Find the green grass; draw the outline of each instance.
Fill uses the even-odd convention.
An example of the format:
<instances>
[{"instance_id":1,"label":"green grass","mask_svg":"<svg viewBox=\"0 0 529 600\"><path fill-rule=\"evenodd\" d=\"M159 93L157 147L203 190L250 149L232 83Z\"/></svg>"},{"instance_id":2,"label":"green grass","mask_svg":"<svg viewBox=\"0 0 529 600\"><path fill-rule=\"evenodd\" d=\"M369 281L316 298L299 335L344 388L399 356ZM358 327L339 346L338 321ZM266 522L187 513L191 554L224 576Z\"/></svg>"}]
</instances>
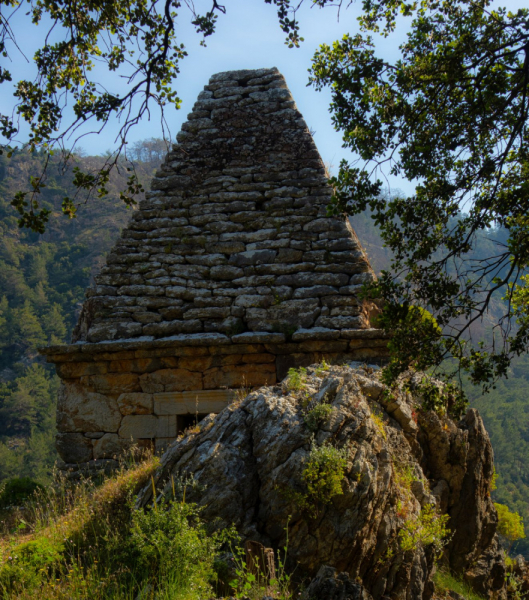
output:
<instances>
[{"instance_id":1,"label":"green grass","mask_svg":"<svg viewBox=\"0 0 529 600\"><path fill-rule=\"evenodd\" d=\"M437 570L434 576L434 581L437 594L445 594L449 591L453 591L459 594L465 598L465 600L486 600L484 597L473 591L467 583L442 570Z\"/></svg>"},{"instance_id":2,"label":"green grass","mask_svg":"<svg viewBox=\"0 0 529 600\"><path fill-rule=\"evenodd\" d=\"M143 600L201 600L219 596L222 589L237 598L270 595L279 600L290 600L289 578L280 567L278 581L261 581L246 570L244 562L236 560L238 584L232 585L234 574L223 575L221 553L232 547L237 557L239 539L232 528L212 533L202 520L197 505L186 502L179 482L173 482L173 497L143 510L134 510L134 501L139 490L150 482L160 462L157 458L147 457L142 460L125 465L115 474L97 482L87 479L72 483L59 476L49 488L39 488L23 509L11 515L0 533L0 600Z\"/></svg>"}]
</instances>

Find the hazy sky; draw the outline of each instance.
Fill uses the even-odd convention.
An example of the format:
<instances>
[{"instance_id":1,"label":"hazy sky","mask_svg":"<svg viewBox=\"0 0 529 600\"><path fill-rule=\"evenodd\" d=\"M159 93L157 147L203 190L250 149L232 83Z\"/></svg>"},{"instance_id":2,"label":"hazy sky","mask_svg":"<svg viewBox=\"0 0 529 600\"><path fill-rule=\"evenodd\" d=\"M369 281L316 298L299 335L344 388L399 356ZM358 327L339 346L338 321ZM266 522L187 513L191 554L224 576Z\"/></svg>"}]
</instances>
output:
<instances>
[{"instance_id":1,"label":"hazy sky","mask_svg":"<svg viewBox=\"0 0 529 600\"><path fill-rule=\"evenodd\" d=\"M342 11L338 20L337 9L330 7L322 10L307 4L298 13L301 26L301 35L306 39L299 49L289 49L284 43L285 36L279 27L275 7L260 0L223 0L228 14L219 16L216 33L207 39L207 48L199 46L200 39L190 24L191 14L185 5L180 8L176 26L180 42L184 43L190 55L181 62L179 76L174 85L183 101L181 110L170 110L166 115L173 138L187 117L197 96L212 74L222 71L248 68L277 67L283 74L301 112L310 128L315 131L314 139L324 160L336 168L342 158L351 158L350 152L341 148L341 136L333 128L328 110L330 95L328 91L318 92L307 86L308 72L313 54L321 43L331 43L347 32L354 34L358 29L357 19L360 5L357 3ZM20 46L31 62L26 61L16 50L12 50L13 63L4 65L11 70L15 79L32 78L31 58L35 49L42 43L44 27L32 27L21 9L13 22ZM98 154L114 147L117 127L113 125L102 134L84 137L80 144L89 154ZM388 39L380 38L377 42L378 54L393 60L398 53L398 47L405 37L408 20L404 20L402 26ZM161 136L162 132L158 116L154 112L150 121L145 120L136 127L131 134L129 141ZM7 83L3 84L0 99L0 112L8 111L11 101ZM115 75L100 71L98 75L100 82L115 90ZM205 13L211 5L211 0L196 0L196 12ZM390 179L391 187L409 191L409 184L403 181ZM524 3L517 0L500 3L514 9Z\"/></svg>"}]
</instances>

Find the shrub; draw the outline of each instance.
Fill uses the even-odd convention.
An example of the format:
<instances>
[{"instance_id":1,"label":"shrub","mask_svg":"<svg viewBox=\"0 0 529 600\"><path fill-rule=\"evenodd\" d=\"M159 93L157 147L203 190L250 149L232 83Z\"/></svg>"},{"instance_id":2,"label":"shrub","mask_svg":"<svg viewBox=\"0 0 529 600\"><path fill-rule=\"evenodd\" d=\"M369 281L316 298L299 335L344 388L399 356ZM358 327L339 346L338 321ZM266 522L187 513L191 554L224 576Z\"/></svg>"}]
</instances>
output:
<instances>
[{"instance_id":1,"label":"shrub","mask_svg":"<svg viewBox=\"0 0 529 600\"><path fill-rule=\"evenodd\" d=\"M22 478L14 478L7 481L2 487L0 495L0 508L7 508L13 506L21 506L29 498L34 495L36 490L41 490L44 488L39 484L26 476Z\"/></svg>"},{"instance_id":2,"label":"shrub","mask_svg":"<svg viewBox=\"0 0 529 600\"><path fill-rule=\"evenodd\" d=\"M343 494L341 482L344 478L348 453L346 448L338 449L325 442L320 446L313 445L309 457L307 464L304 469L302 477L307 489L307 499L311 502L322 504L329 504L334 496Z\"/></svg>"},{"instance_id":3,"label":"shrub","mask_svg":"<svg viewBox=\"0 0 529 600\"><path fill-rule=\"evenodd\" d=\"M298 368L300 369L290 368L288 372L288 376L286 381L287 389L290 391L298 391L302 389L305 385L305 379L307 374L307 370L302 367Z\"/></svg>"},{"instance_id":4,"label":"shrub","mask_svg":"<svg viewBox=\"0 0 529 600\"><path fill-rule=\"evenodd\" d=\"M500 536L506 540L508 548L507 550L509 553L514 542L525 537L523 518L516 512L511 512L507 506L497 503L494 504L494 505L498 514L498 532Z\"/></svg>"},{"instance_id":5,"label":"shrub","mask_svg":"<svg viewBox=\"0 0 529 600\"><path fill-rule=\"evenodd\" d=\"M157 575L159 587L171 589L172 594L194 591L192 597L207 596L210 591L209 581L214 573L214 561L217 551L218 539L214 536L208 536L203 525L200 521L198 510L195 505L172 501L165 506L159 506L147 511L135 510L132 515L132 525L128 543L131 553L136 559L136 567Z\"/></svg>"},{"instance_id":6,"label":"shrub","mask_svg":"<svg viewBox=\"0 0 529 600\"><path fill-rule=\"evenodd\" d=\"M304 421L310 431L316 431L321 423L327 420L330 416L333 411L333 409L330 405L326 404L318 404L310 411L304 416Z\"/></svg>"},{"instance_id":7,"label":"shrub","mask_svg":"<svg viewBox=\"0 0 529 600\"><path fill-rule=\"evenodd\" d=\"M418 517L406 520L402 528L399 532L399 538L400 546L403 551L413 551L420 547L424 547L432 545L438 555L441 551L445 543L444 541L450 531L446 526L449 516L437 513L432 505L426 505L421 511Z\"/></svg>"}]
</instances>

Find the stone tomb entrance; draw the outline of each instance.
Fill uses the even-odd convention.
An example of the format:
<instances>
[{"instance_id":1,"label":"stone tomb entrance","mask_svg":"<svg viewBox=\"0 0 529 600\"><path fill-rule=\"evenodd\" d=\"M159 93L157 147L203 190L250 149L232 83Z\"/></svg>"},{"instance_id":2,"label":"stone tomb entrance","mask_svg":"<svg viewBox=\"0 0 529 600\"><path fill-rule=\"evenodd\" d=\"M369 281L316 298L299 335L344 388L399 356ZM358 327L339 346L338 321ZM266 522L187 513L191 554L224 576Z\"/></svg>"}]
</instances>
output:
<instances>
[{"instance_id":1,"label":"stone tomb entrance","mask_svg":"<svg viewBox=\"0 0 529 600\"><path fill-rule=\"evenodd\" d=\"M275 69L221 73L213 76L199 98L141 204L113 249L87 296L71 344L42 349L63 381L57 416L57 449L67 464L111 460L132 441L161 450L183 429L202 415L219 412L233 400L237 388L271 385L283 378L290 368L319 362L382 361L387 355L387 342L381 332L370 325L371 307L359 300L361 286L375 277L357 237L345 218L328 218L327 205L332 195L322 160L281 74Z\"/></svg>"}]
</instances>

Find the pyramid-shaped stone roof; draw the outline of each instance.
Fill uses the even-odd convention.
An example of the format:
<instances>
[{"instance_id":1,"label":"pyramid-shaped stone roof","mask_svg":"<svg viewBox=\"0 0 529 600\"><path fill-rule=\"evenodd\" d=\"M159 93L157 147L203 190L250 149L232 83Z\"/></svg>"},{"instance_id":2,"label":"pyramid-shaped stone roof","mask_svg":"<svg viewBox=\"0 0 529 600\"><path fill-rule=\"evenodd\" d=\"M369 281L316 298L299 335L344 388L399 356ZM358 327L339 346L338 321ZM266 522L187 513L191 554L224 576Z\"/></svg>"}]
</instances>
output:
<instances>
[{"instance_id":1,"label":"pyramid-shaped stone roof","mask_svg":"<svg viewBox=\"0 0 529 600\"><path fill-rule=\"evenodd\" d=\"M357 295L361 285L374 277L365 254L346 217L328 217L326 208L333 193L322 161L311 134L281 74L274 68L225 72L214 75L200 94L172 149L152 182L152 187L116 243L85 302L73 341L94 343L124 340L143 342L188 334L221 334L236 341L250 332L282 333L292 340L348 338L353 331L371 327Z\"/></svg>"}]
</instances>

